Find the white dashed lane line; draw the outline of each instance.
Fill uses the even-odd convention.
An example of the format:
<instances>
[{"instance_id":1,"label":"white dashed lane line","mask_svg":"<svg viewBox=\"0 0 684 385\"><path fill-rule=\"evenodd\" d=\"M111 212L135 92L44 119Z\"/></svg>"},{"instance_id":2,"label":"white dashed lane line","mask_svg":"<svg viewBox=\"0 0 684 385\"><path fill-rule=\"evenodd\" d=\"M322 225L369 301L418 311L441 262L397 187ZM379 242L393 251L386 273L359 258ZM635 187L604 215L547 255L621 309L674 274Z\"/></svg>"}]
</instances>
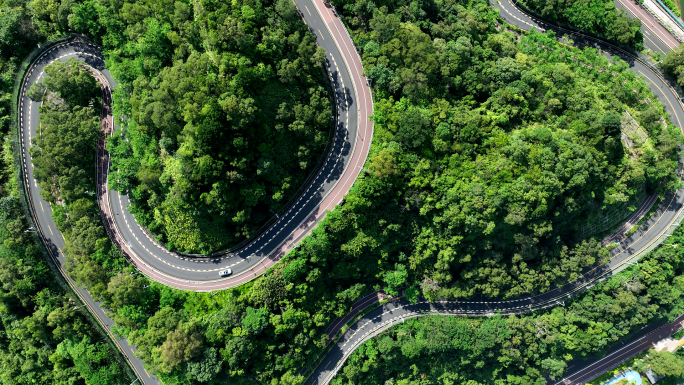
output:
<instances>
[{"instance_id":1,"label":"white dashed lane line","mask_svg":"<svg viewBox=\"0 0 684 385\"><path fill-rule=\"evenodd\" d=\"M324 183L318 183L319 187L312 193L308 194L316 183L309 185L304 195L300 196L293 206L293 209L299 206L298 210L288 212L268 230L256 239L256 242L271 234L269 241L245 258L226 266L223 266L212 269L193 269L177 266L158 256L143 245L133 231L126 216L120 194L118 194L120 208L126 224L130 233L144 250L153 257L166 265L180 270L203 273L214 272L227 268L231 268L245 262L250 262L251 258L259 253L272 242L284 227L289 224L316 195L325 185ZM181 260L191 261L197 263L206 263L210 261L206 260L197 260L181 257L176 254L171 252L150 237L136 221L136 225L149 241L157 247L159 251L167 254ZM343 152L340 150L328 174L323 175L324 166L315 179L316 180L323 178L322 182L328 182L340 160ZM346 119L345 124L341 127L344 132L344 139L340 145L344 144L348 137L348 112L346 112ZM224 259L233 257L240 258L240 251L236 254L212 260L212 262L218 262ZM340 139L336 134L333 144L333 149L337 146ZM346 109L348 111L349 107L349 103L345 94L344 96ZM332 59L336 69L339 74L339 68L334 58ZM346 90L344 80L340 77L343 90ZM275 234L274 231L279 223L283 223ZM328 155L327 160L329 160L333 152L332 150ZM308 199L303 203L300 202L308 195ZM248 246L243 250L249 249Z\"/></svg>"}]
</instances>

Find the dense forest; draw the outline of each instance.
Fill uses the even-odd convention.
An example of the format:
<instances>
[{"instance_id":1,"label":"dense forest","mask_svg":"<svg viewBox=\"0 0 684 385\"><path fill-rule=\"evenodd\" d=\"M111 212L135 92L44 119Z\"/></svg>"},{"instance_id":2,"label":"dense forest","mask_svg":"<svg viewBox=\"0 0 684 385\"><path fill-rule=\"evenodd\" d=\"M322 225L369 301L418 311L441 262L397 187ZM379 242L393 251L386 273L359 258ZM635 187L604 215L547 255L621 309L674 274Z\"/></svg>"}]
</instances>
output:
<instances>
[{"instance_id":1,"label":"dense forest","mask_svg":"<svg viewBox=\"0 0 684 385\"><path fill-rule=\"evenodd\" d=\"M301 371L328 343L323 329L333 318L345 314L353 301L370 290L384 288L391 292L406 285L428 297L457 298L474 294L507 297L575 279L580 269L606 257L596 240L579 238L578 229L603 210L622 204L643 189L653 192L673 186L679 136L648 89L617 57L610 61L595 50L578 50L556 43L554 34L533 33L518 35L508 29L485 2L473 2L466 7L445 2L433 9L413 9L408 2L395 4L400 13L378 7L367 20L356 14L350 21L376 92L376 133L369 163L342 206L334 209L304 242L267 274L244 287L215 294L178 292L116 268L107 270L115 276L83 275L85 284L111 309L121 334L128 336L152 371L169 384L220 383L219 372L226 373L236 383L298 384ZM628 148L619 139L625 110L647 131L649 138ZM610 342L606 338L577 353L593 353ZM527 375L510 369L515 377Z\"/></svg>"},{"instance_id":2,"label":"dense forest","mask_svg":"<svg viewBox=\"0 0 684 385\"><path fill-rule=\"evenodd\" d=\"M668 51L664 59L659 63L659 67L668 75L672 77L677 82L680 87L684 87L684 47L680 45L680 46L671 51Z\"/></svg>"},{"instance_id":3,"label":"dense forest","mask_svg":"<svg viewBox=\"0 0 684 385\"><path fill-rule=\"evenodd\" d=\"M60 286L45 262L32 234L26 231L29 226L19 206L18 181L15 171L12 141L2 140L2 155L0 159L0 383L4 385L49 384L77 385L86 384L99 385L128 384L132 381L115 359L116 353L103 339L77 307L77 303ZM10 108L12 89L20 62L39 43L56 36L67 28L67 19L73 2L52 2L48 8L42 1L1 1L0 6L0 137L10 139ZM73 180L76 190L84 180Z\"/></svg>"},{"instance_id":4,"label":"dense forest","mask_svg":"<svg viewBox=\"0 0 684 385\"><path fill-rule=\"evenodd\" d=\"M475 294L509 297L573 280L581 268L601 260L606 254L593 239L581 239L579 230L601 216L612 207L619 207L644 188L649 192L674 186L679 129L666 123L664 110L637 77L620 58L607 59L594 49L580 50L557 44L553 33L518 34L502 28L485 2L475 2L467 9L453 1L422 10L398 1L372 9L353 2L336 1L363 52L365 74L373 79L375 94L375 136L365 174L358 179L344 206L331 215L326 236L330 252L337 256L334 276L383 275L385 271L407 269L411 280L419 280L427 297L455 298ZM637 121L649 138L630 147L620 142L625 115Z\"/></svg>"},{"instance_id":5,"label":"dense forest","mask_svg":"<svg viewBox=\"0 0 684 385\"><path fill-rule=\"evenodd\" d=\"M266 274L246 286L213 294L176 291L136 274L107 239L91 196L92 166L76 156L62 167L43 166L47 175L65 180L46 198L54 199L53 216L66 238L70 273L110 310L118 332L136 346L148 369L168 384L218 384L229 380L237 384L299 384L301 373L328 343L324 330L331 320L348 312L351 302L373 289L395 290L403 285L430 298L459 298L476 294L510 297L576 278L581 268L606 258L597 240L583 238L579 230L611 207L622 207L641 191L656 192L673 186L679 136L655 98L620 59L607 60L596 50L579 50L557 43L553 34L518 34L503 23L484 0L444 2L335 2L362 52L366 74L374 80L376 133L368 163L343 205L330 212L309 237ZM213 209L229 210L218 201L209 201L213 184L241 175L268 188L251 159L245 167L253 174L218 175L201 168L235 155L214 153L218 127L231 127L230 135L248 134L234 125L278 135L303 121L303 135L325 133L328 126L292 115L282 118L282 128L244 120L260 118L260 78L251 71L267 71L273 59L286 55L267 87L282 87L303 104L276 113L330 112L316 51L289 1L278 1L274 6L254 0L236 0L230 3L198 2L192 8L180 1L171 4L86 2L67 5L33 22L55 33L69 27L102 41L110 70L123 85L115 91L115 108L125 135L109 144L125 188L137 199L137 217L155 231L165 232L164 215L192 216L191 227L166 232L164 240L183 250L209 250L225 241L203 227L215 225ZM82 146L94 146L95 133L87 110L78 99L95 97L60 89L59 78L32 89L32 98L49 98L43 118L54 136L86 133ZM524 349L511 348L510 378L533 378L538 355L547 354L554 366L567 357L537 350L531 341ZM613 334L594 338L585 331L594 328L577 322L581 348L566 347L577 356L594 353L638 325L619 326ZM629 147L622 144L620 130L628 115L649 137ZM645 323L665 311L663 296L652 297L637 321ZM61 157L72 149L45 149L36 141L35 156ZM86 91L92 84L75 63L68 72ZM290 32L269 45L262 39L278 27ZM269 148L258 157L275 159L275 148ZM269 58L264 52L271 47L283 47ZM66 110L77 124L66 124ZM530 342L535 333L519 331ZM255 205L269 211L266 199ZM171 237L185 235L186 245ZM315 163L314 148L309 148L310 161ZM669 269L664 262L653 269ZM237 42L220 40L238 36ZM283 81L291 73L295 81Z\"/></svg>"},{"instance_id":6,"label":"dense forest","mask_svg":"<svg viewBox=\"0 0 684 385\"><path fill-rule=\"evenodd\" d=\"M228 2L150 1L122 2L110 0L88 0L76 6L69 25L102 43L108 67L121 85L115 99L124 99L115 111L126 116L123 133L108 144L117 178L110 178L113 188L130 193L133 201L131 209L139 223L146 226L171 248L189 252L206 253L230 246L254 236L257 229L284 207L316 165L329 141L332 111L323 64L326 52L315 45L314 36L300 19L291 0L248 0Z\"/></svg>"},{"instance_id":7,"label":"dense forest","mask_svg":"<svg viewBox=\"0 0 684 385\"><path fill-rule=\"evenodd\" d=\"M656 321L671 321L684 311L684 251L670 246L662 246L634 266L602 283L564 305L530 315L486 318L471 318L436 316L406 320L362 345L353 353L332 383L337 385L356 384L373 385L434 383L475 385L496 383L519 384L547 384L547 378L562 379L570 360L604 355L607 349L644 326ZM650 365L656 374L669 375L667 383L676 384L684 380L684 358L667 353L651 352L646 360L638 364L641 371ZM684 242L684 231L679 230L670 239L675 243Z\"/></svg>"},{"instance_id":8,"label":"dense forest","mask_svg":"<svg viewBox=\"0 0 684 385\"><path fill-rule=\"evenodd\" d=\"M32 234L25 231L28 226L19 207L19 200L14 189L14 193L0 197L0 384L9 385L42 384L79 385L102 385L129 384L131 380L115 358L116 353L86 319L77 308L77 303L61 288L44 260ZM11 145L3 147L3 160L2 177L14 178Z\"/></svg>"},{"instance_id":9,"label":"dense forest","mask_svg":"<svg viewBox=\"0 0 684 385\"><path fill-rule=\"evenodd\" d=\"M55 204L58 200L70 206L82 206L86 204L88 191L95 191L95 164L93 159L96 149L97 138L101 135L99 124L100 88L86 66L75 59L71 59L67 62L55 62L45 67L46 77L41 81L33 84L26 94L35 101L43 102L40 108L40 118L39 135L33 136L30 151L34 167L34 176L42 189L41 193L48 202Z\"/></svg>"},{"instance_id":10,"label":"dense forest","mask_svg":"<svg viewBox=\"0 0 684 385\"><path fill-rule=\"evenodd\" d=\"M521 0L520 4L543 16L556 21L571 25L583 31L604 37L615 42L641 50L643 46L643 35L640 30L641 24L640 19L628 17L624 10L618 10L613 0Z\"/></svg>"}]
</instances>

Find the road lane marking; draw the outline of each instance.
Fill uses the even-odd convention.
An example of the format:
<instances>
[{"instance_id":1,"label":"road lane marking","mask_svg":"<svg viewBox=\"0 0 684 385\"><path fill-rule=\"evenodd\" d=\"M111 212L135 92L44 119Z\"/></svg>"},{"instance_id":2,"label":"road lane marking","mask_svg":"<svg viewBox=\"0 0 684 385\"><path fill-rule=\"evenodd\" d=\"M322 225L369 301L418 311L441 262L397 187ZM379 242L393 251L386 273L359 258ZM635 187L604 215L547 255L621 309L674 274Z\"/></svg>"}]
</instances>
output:
<instances>
[{"instance_id":1,"label":"road lane marking","mask_svg":"<svg viewBox=\"0 0 684 385\"><path fill-rule=\"evenodd\" d=\"M647 19L650 15L642 13L638 8L634 8L634 10L620 0L617 1L635 17L635 18L640 20L645 28L653 33L653 35L666 45L670 50L674 50L679 44L679 42L676 42L674 47L673 47L662 39L658 34L656 30L655 24L653 24L653 17L651 20L644 20L640 17L635 14L635 11L641 15L642 15ZM653 29L650 28L646 21L648 21ZM664 38L670 41L666 34ZM664 30L669 34L670 31Z\"/></svg>"},{"instance_id":2,"label":"road lane marking","mask_svg":"<svg viewBox=\"0 0 684 385\"><path fill-rule=\"evenodd\" d=\"M319 36L320 36L323 41L324 39L324 38L320 30L318 30L319 34Z\"/></svg>"},{"instance_id":3,"label":"road lane marking","mask_svg":"<svg viewBox=\"0 0 684 385\"><path fill-rule=\"evenodd\" d=\"M171 264L160 258L149 250L148 248L141 244L139 239L133 232L124 213L123 217L129 230L138 243L153 257L165 264L174 268L187 271L198 272L211 272L220 270L221 268L208 270L194 269L190 269L181 267ZM163 249L143 231L139 224L134 221L134 222L141 230L146 237L155 245L170 255L172 255L179 259L186 260L186 258L179 257ZM309 202L313 199L315 194L312 194L291 217L290 220L294 219ZM344 131L344 137L343 142L348 138L349 115L347 111L346 116L346 123L340 127L343 129L347 127ZM327 180L335 170L333 166L327 176L324 176L323 171L325 168L319 173L319 177ZM277 225L277 222L273 227L257 239L257 241L265 237L275 229ZM254 252L247 259L259 253L264 247L269 246L267 242ZM343 153L339 152L335 161L335 165L339 163L339 162ZM244 259L228 266L228 268L246 261ZM346 106L348 110L349 104L348 100L345 94L344 98ZM322 198L323 201L329 195L332 190L329 190ZM297 204L305 198L306 198L306 193L298 199ZM118 195L120 205L123 212L123 205L121 201L121 194ZM322 189L325 186L321 185L313 192L315 193ZM344 80L340 78L342 85L343 90L345 88ZM339 73L339 69L333 57L332 59ZM271 254L269 253L262 258L261 262ZM336 145L339 138L337 136L333 145ZM292 235L300 227L299 226L290 234ZM307 190L307 194L313 186L312 185ZM327 159L329 159L332 154L330 152ZM207 262L205 261L193 261L196 262ZM308 227L305 231L311 230ZM338 180L334 185L337 185ZM269 242L274 238L272 237ZM240 253L236 254L239 256Z\"/></svg>"},{"instance_id":4,"label":"road lane marking","mask_svg":"<svg viewBox=\"0 0 684 385\"><path fill-rule=\"evenodd\" d=\"M54 234L52 230L50 225L47 226L53 236L54 236Z\"/></svg>"},{"instance_id":5,"label":"road lane marking","mask_svg":"<svg viewBox=\"0 0 684 385\"><path fill-rule=\"evenodd\" d=\"M656 48L657 49L662 53L665 54L665 52L659 47L658 46L654 41L647 36L644 36L650 41L651 41Z\"/></svg>"},{"instance_id":6,"label":"road lane marking","mask_svg":"<svg viewBox=\"0 0 684 385\"><path fill-rule=\"evenodd\" d=\"M646 75L646 74L639 70L639 72L651 81L651 83L662 91L665 98L671 106L673 113L677 119L680 129L684 129L684 128L681 124L681 122L676 112L676 110L665 93L661 87L657 87L656 83L652 81L652 79ZM664 83L663 79L660 80Z\"/></svg>"},{"instance_id":7,"label":"road lane marking","mask_svg":"<svg viewBox=\"0 0 684 385\"><path fill-rule=\"evenodd\" d=\"M45 212L44 211L43 206L42 204L42 201L39 201L41 207L41 211Z\"/></svg>"},{"instance_id":8,"label":"road lane marking","mask_svg":"<svg viewBox=\"0 0 684 385\"><path fill-rule=\"evenodd\" d=\"M311 13L307 6L305 4L305 7L310 16L311 16Z\"/></svg>"}]
</instances>

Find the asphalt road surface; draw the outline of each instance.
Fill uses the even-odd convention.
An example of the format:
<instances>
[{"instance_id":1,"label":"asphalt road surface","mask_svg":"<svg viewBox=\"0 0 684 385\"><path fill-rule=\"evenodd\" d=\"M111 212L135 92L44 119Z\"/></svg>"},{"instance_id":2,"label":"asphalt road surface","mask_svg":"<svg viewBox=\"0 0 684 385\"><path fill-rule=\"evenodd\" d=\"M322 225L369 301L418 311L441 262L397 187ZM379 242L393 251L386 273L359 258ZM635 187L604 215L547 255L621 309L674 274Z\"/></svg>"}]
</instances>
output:
<instances>
[{"instance_id":1,"label":"asphalt road surface","mask_svg":"<svg viewBox=\"0 0 684 385\"><path fill-rule=\"evenodd\" d=\"M626 12L629 17L640 19L642 23L641 30L644 37L644 43L646 47L656 52L663 54L676 48L680 44L668 30L664 27L649 13L639 4L633 0L614 0L616 7Z\"/></svg>"},{"instance_id":2,"label":"asphalt road surface","mask_svg":"<svg viewBox=\"0 0 684 385\"><path fill-rule=\"evenodd\" d=\"M105 329L113 341L116 341L120 350L127 359L139 379L147 385L160 383L156 378L148 374L141 360L133 355L134 347L130 346L126 340L118 340L111 334L111 328L114 324L113 320L106 315L106 310L85 290L76 286L74 281L67 275L62 266L65 261L62 251L64 247L64 239L52 220L50 204L44 200L40 194L40 189L33 178L33 169L27 149L32 136L40 135L39 120L39 103L33 102L23 94L34 83L44 77L43 69L49 63L57 60L64 61L70 58L76 58L90 65L93 71L102 83L107 83L105 79L114 84L109 72L104 69L104 62L101 56L99 48L86 42L73 40L58 44L48 49L37 58L29 69L22 85L22 96L20 100L19 113L20 122L24 183L27 190L27 194L36 223L37 229L40 233L50 254L61 273L90 311ZM110 97L108 92L103 92L103 99Z\"/></svg>"},{"instance_id":3,"label":"asphalt road surface","mask_svg":"<svg viewBox=\"0 0 684 385\"><path fill-rule=\"evenodd\" d=\"M622 241L620 246L612 250L608 263L587 268L580 279L542 294L523 297L509 301L494 301L484 298L466 301L425 302L413 304L401 299L379 306L350 326L315 368L307 380L306 385L316 385L329 383L348 357L361 343L398 323L410 318L436 314L456 316L484 316L500 312L504 315L526 313L563 304L564 300L588 289L612 271L623 266L665 234L684 207L684 189L668 194L655 213L636 233ZM500 0L494 7L500 9L500 15L510 23L524 30L535 28L542 31L554 29L559 37L567 32L578 46L599 48L609 56L617 55L630 64L630 69L642 76L650 89L669 113L671 122L681 128L684 121L684 109L676 93L652 68L616 47L591 37L563 30L539 20L535 20L517 8L508 0ZM656 341L670 335L672 330L679 330L681 318L673 323L662 326L645 336L617 347L606 357L574 366L572 374L558 383L566 385L584 383L634 356L635 351L643 351ZM647 45L667 52L680 44L663 28L649 28L644 25L641 31L648 31L653 39L647 41ZM336 330L327 330L330 336L336 334L351 317L346 317L345 321L336 320ZM352 310L357 314L364 311L357 306ZM629 0L619 0L625 3Z\"/></svg>"},{"instance_id":4,"label":"asphalt road surface","mask_svg":"<svg viewBox=\"0 0 684 385\"><path fill-rule=\"evenodd\" d=\"M272 227L239 252L216 258L189 258L172 254L152 241L136 223L126 208L127 197L106 189L106 175L108 168L108 156L101 147L98 152L99 194L103 218L113 239L121 246L135 266L150 278L177 288L204 291L228 288L251 280L273 264L308 233L327 211L340 202L355 180L366 158L372 135L372 124L367 120L373 109L370 91L362 74L361 61L344 27L331 8L325 7L321 0L295 0L298 8L318 41L328 52L328 66L335 90L337 106L335 140L325 165L318 176L293 207ZM587 269L580 280L542 294L509 301L478 300L453 302L409 304L400 300L375 309L352 327L333 348L309 379L309 383L323 383L331 378L332 370L338 367L358 343L387 325L407 317L421 315L425 312L470 316L487 314L501 310L504 314L525 312L555 305L564 299L585 289L606 273L622 265L630 258L653 243L665 232L681 210L684 195L680 191L668 195L656 214L636 234L622 242L623 246L612 250L611 259L607 264ZM22 86L22 97L20 101L20 123L25 183L37 226L58 265L64 262L61 252L65 242L51 219L51 208L42 198L33 177L32 165L27 150L32 135L39 135L38 104L25 97L24 92L43 75L43 67L52 60L63 60L74 57L91 65L103 86L103 129L111 134L114 123L111 117L111 88L116 83L106 70L98 48L85 42L72 41L51 47L34 62ZM684 120L684 111L676 95L649 67L638 61L627 59L634 70L643 75L654 93L663 103L677 126ZM542 29L548 28L519 13L509 1L502 1L500 14L516 25L527 30L533 24ZM152 384L158 381L145 372L141 361L131 354L133 349L124 341L119 341L122 351L131 362L142 382ZM111 327L112 322L87 292L80 290L79 294L104 326ZM217 271L230 266L236 273L228 279L218 279ZM599 46L609 53L613 48L587 38L586 45ZM329 331L333 336L346 321L332 324ZM363 306L356 306L357 313L363 310Z\"/></svg>"},{"instance_id":5,"label":"asphalt road surface","mask_svg":"<svg viewBox=\"0 0 684 385\"><path fill-rule=\"evenodd\" d=\"M153 240L135 221L128 209L129 197L112 190L107 192L108 205L103 208L105 221L116 235L118 243L138 268L147 276L157 281L176 288L200 291L218 290L233 287L252 280L274 264L311 231L327 212L340 203L361 171L367 156L372 136L372 124L368 118L373 109L370 89L362 72L361 60L342 24L320 0L295 0L300 12L310 29L316 35L318 45L326 49L328 67L335 93L336 111L336 120L333 144L324 165L313 181L288 211L280 215L277 222L240 250L222 255L207 257L186 256L171 252ZM218 271L231 267L233 275L226 278L219 277Z\"/></svg>"}]
</instances>

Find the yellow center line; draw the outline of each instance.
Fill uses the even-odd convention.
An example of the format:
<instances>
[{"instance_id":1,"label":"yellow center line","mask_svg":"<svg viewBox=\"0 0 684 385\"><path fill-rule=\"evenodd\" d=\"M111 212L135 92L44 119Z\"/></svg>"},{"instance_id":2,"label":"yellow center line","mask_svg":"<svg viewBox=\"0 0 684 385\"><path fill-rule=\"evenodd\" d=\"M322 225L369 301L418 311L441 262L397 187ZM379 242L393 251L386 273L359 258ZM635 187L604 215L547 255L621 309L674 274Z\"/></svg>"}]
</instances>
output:
<instances>
[{"instance_id":1,"label":"yellow center line","mask_svg":"<svg viewBox=\"0 0 684 385\"><path fill-rule=\"evenodd\" d=\"M42 201L39 201L41 207L41 211L45 212L44 211L42 204Z\"/></svg>"},{"instance_id":2,"label":"yellow center line","mask_svg":"<svg viewBox=\"0 0 684 385\"><path fill-rule=\"evenodd\" d=\"M54 235L54 233L53 233L51 228L48 224L47 228L48 227L52 235Z\"/></svg>"},{"instance_id":3,"label":"yellow center line","mask_svg":"<svg viewBox=\"0 0 684 385\"><path fill-rule=\"evenodd\" d=\"M684 128L684 126L682 126L681 122L672 104L667 97L663 91L663 93L666 99L670 105L672 109L673 113L677 119L680 129L683 128ZM655 85L656 83L649 77L644 73L641 71L639 71L640 73L646 77Z\"/></svg>"},{"instance_id":4,"label":"yellow center line","mask_svg":"<svg viewBox=\"0 0 684 385\"><path fill-rule=\"evenodd\" d=\"M305 6L305 7L307 11L309 14L310 16L311 14L311 13L306 5Z\"/></svg>"},{"instance_id":5,"label":"yellow center line","mask_svg":"<svg viewBox=\"0 0 684 385\"><path fill-rule=\"evenodd\" d=\"M661 50L655 42L646 35L644 33L644 37L645 37L650 41L651 41L656 48L657 49L662 53L665 54L665 53L662 49Z\"/></svg>"},{"instance_id":6,"label":"yellow center line","mask_svg":"<svg viewBox=\"0 0 684 385\"><path fill-rule=\"evenodd\" d=\"M320 30L318 30L320 36L323 41L324 39L324 38Z\"/></svg>"}]
</instances>

